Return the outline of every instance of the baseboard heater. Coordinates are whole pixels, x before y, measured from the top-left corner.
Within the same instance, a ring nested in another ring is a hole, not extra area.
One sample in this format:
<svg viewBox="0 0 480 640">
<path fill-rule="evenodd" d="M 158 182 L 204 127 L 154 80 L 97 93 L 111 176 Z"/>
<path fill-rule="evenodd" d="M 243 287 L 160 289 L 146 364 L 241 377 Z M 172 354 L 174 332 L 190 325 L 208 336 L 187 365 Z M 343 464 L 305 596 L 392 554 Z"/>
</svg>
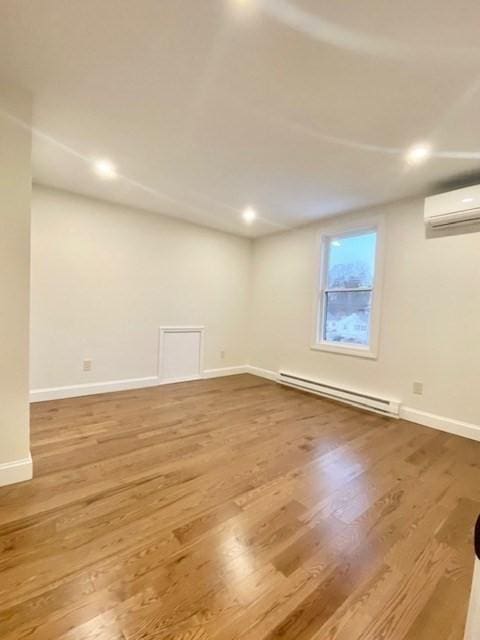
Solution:
<svg viewBox="0 0 480 640">
<path fill-rule="evenodd" d="M 369 394 L 354 391 L 297 375 L 282 371 L 280 371 L 277 379 L 280 384 L 317 394 L 332 399 L 346 403 L 350 405 L 391 417 L 399 418 L 400 402 L 382 398 Z"/>
</svg>

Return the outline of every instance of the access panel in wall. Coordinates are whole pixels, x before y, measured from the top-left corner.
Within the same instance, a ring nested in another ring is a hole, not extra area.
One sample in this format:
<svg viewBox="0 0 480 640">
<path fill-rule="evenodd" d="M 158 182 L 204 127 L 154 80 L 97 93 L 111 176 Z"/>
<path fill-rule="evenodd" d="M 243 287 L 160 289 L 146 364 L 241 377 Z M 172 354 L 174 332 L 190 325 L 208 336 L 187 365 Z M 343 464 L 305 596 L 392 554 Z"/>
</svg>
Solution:
<svg viewBox="0 0 480 640">
<path fill-rule="evenodd" d="M 159 369 L 158 374 L 161 382 L 175 382 L 196 379 L 200 378 L 202 373 L 203 335 L 204 331 L 203 327 L 164 327 L 160 329 L 159 350 Z"/>
</svg>

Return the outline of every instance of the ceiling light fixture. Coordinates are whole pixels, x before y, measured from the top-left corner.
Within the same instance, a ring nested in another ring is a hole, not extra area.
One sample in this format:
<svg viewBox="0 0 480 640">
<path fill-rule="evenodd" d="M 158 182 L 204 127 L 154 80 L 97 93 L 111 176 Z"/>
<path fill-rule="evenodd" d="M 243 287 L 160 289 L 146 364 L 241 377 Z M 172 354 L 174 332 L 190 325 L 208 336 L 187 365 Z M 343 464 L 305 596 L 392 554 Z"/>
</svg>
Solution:
<svg viewBox="0 0 480 640">
<path fill-rule="evenodd" d="M 94 168 L 95 172 L 102 178 L 107 179 L 113 179 L 117 177 L 117 171 L 115 165 L 108 160 L 104 159 L 94 162 Z"/>
<path fill-rule="evenodd" d="M 242 217 L 244 221 L 248 224 L 250 224 L 256 219 L 257 215 L 254 209 L 250 207 L 247 207 L 243 212 Z"/>
<path fill-rule="evenodd" d="M 432 152 L 430 146 L 423 144 L 418 144 L 413 146 L 407 151 L 406 156 L 406 160 L 409 165 L 415 165 L 420 164 L 425 161 L 430 157 Z"/>
<path fill-rule="evenodd" d="M 236 8 L 242 10 L 251 10 L 254 8 L 254 4 L 253 0 L 233 0 L 233 3 Z"/>
<path fill-rule="evenodd" d="M 472 197 L 466 197 L 462 199 L 462 203 L 469 203 L 474 201 L 474 198 Z"/>
</svg>

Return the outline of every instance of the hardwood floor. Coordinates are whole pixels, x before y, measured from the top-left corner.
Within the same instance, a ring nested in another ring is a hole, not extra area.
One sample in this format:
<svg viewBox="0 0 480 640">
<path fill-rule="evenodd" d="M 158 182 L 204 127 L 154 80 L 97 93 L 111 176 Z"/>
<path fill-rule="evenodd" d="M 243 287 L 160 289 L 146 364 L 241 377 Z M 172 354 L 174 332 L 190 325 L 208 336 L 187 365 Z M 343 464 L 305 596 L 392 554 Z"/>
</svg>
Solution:
<svg viewBox="0 0 480 640">
<path fill-rule="evenodd" d="M 473 526 L 480 509 L 480 444 L 412 424 L 369 414 L 251 376 L 244 375 L 112 394 L 32 405 L 32 448 L 35 478 L 32 482 L 0 489 L 0 639 L 5 640 L 383 640 L 462 640 L 473 562 Z"/>
</svg>

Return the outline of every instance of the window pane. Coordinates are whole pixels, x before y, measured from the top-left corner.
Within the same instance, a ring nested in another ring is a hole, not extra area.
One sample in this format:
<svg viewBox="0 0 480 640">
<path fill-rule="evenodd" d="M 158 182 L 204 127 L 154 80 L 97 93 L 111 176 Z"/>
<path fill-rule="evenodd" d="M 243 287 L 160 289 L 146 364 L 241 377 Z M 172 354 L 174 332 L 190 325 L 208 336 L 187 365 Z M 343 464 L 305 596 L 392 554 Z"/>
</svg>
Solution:
<svg viewBox="0 0 480 640">
<path fill-rule="evenodd" d="M 331 238 L 329 244 L 328 267 L 327 288 L 355 288 L 372 287 L 374 278 L 376 245 L 376 231 L 353 236 L 340 236 L 336 238 Z"/>
<path fill-rule="evenodd" d="M 326 292 L 325 305 L 326 303 L 325 316 L 324 340 L 328 342 L 355 344 L 368 346 L 370 334 L 370 318 L 372 293 L 368 291 L 361 291 L 357 292 Z"/>
</svg>

